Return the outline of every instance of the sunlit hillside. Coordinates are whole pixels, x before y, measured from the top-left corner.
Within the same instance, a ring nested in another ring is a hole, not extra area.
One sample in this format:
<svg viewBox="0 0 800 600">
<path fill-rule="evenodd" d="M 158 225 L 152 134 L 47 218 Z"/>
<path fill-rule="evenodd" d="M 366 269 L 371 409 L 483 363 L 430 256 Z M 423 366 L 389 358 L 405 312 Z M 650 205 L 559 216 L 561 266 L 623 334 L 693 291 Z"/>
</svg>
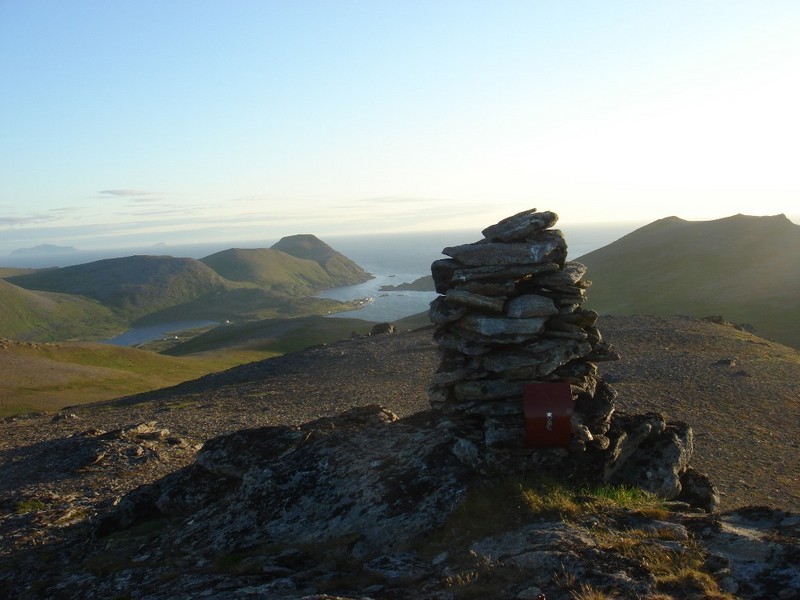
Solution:
<svg viewBox="0 0 800 600">
<path fill-rule="evenodd" d="M 243 361 L 244 357 L 234 354 L 184 358 L 169 357 L 152 352 L 103 344 L 81 343 L 28 343 L 0 340 L 0 417 L 23 413 L 58 410 L 66 406 L 110 399 L 169 386 L 235 365 Z"/>
</svg>

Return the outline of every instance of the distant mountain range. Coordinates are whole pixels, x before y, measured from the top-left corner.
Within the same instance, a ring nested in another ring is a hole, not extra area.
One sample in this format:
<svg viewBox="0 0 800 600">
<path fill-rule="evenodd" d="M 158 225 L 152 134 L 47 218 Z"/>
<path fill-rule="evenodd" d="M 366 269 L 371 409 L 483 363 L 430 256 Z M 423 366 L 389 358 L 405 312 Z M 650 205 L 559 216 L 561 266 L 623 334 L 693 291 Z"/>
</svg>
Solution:
<svg viewBox="0 0 800 600">
<path fill-rule="evenodd" d="M 33 247 L 16 249 L 9 254 L 12 256 L 32 256 L 60 254 L 79 252 L 77 248 L 70 246 L 63 246 L 48 244 L 42 244 Z"/>
<path fill-rule="evenodd" d="M 593 283 L 588 292 L 587 307 L 604 314 L 628 315 L 639 314 L 666 315 L 682 314 L 701 317 L 717 315 L 732 323 L 750 326 L 759 335 L 800 349 L 800 228 L 783 215 L 759 217 L 737 215 L 712 221 L 687 221 L 674 216 L 658 220 L 576 260 L 588 266 L 588 277 Z"/>
<path fill-rule="evenodd" d="M 265 318 L 269 316 L 326 313 L 333 309 L 331 300 L 316 300 L 306 298 L 325 289 L 364 282 L 372 277 L 355 263 L 311 234 L 286 237 L 269 249 L 232 249 L 200 259 L 142 255 L 103 260 L 62 268 L 37 270 L 29 273 L 8 276 L 0 282 L 0 335 L 20 339 L 64 339 L 74 336 L 98 339 L 108 331 L 134 325 L 179 320 L 207 319 L 212 320 Z"/>
</svg>

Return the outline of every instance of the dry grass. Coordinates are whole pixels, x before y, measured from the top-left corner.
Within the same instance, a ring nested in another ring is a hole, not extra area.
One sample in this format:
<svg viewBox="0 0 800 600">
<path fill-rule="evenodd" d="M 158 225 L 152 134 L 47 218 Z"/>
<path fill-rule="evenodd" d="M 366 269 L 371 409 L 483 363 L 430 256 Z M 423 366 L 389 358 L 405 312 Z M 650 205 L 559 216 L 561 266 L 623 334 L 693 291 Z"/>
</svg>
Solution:
<svg viewBox="0 0 800 600">
<path fill-rule="evenodd" d="M 598 525 L 587 530 L 600 549 L 639 564 L 655 577 L 662 598 L 694 598 L 721 600 L 732 598 L 722 592 L 713 578 L 704 571 L 705 554 L 701 546 L 680 539 L 675 528 L 665 527 L 658 529 L 619 529 L 614 523 L 621 518 L 664 519 L 670 514 L 661 500 L 651 494 L 631 487 L 606 485 L 594 488 L 570 486 L 551 479 L 508 478 L 472 491 L 447 523 L 439 539 L 433 542 L 427 551 L 433 554 L 445 550 L 468 557 L 460 569 L 444 582 L 457 599 L 489 597 L 502 587 L 522 582 L 526 576 L 515 565 L 491 561 L 468 550 L 471 543 L 478 539 L 505 531 L 511 531 L 526 523 L 548 519 L 578 523 L 587 516 L 598 520 Z M 553 583 L 576 600 L 615 600 L 619 598 L 612 591 L 596 588 L 564 572 L 553 574 Z"/>
<path fill-rule="evenodd" d="M 676 547 L 662 543 L 673 541 L 675 537 L 673 531 L 669 529 L 650 531 L 635 529 L 624 531 L 599 528 L 590 532 L 599 547 L 640 563 L 655 576 L 658 589 L 677 598 L 694 598 L 712 600 L 732 600 L 733 597 L 721 591 L 717 582 L 704 569 L 706 554 L 703 548 L 697 544 L 689 542 Z"/>
</svg>

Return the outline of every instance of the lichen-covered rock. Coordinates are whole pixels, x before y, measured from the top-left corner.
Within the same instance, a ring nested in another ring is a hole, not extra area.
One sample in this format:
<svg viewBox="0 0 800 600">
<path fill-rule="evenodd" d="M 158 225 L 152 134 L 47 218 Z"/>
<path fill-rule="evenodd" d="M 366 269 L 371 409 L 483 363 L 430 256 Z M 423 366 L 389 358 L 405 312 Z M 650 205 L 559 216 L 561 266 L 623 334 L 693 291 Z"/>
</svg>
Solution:
<svg viewBox="0 0 800 600">
<path fill-rule="evenodd" d="M 563 264 L 567 254 L 566 243 L 560 231 L 552 230 L 538 234 L 535 239 L 525 243 L 476 243 L 444 248 L 443 253 L 451 257 L 466 266 L 474 266 L 491 265 L 495 266 L 537 264 L 535 263 L 553 262 L 557 264 Z"/>
<path fill-rule="evenodd" d="M 663 427 L 654 427 L 637 445 L 635 449 L 627 454 L 624 461 L 618 459 L 613 468 L 613 475 L 607 481 L 635 486 L 667 499 L 677 498 L 681 491 L 681 476 L 688 468 L 693 449 L 693 437 L 691 429 L 683 423 L 665 423 Z"/>
<path fill-rule="evenodd" d="M 707 474 L 697 472 L 694 468 L 690 467 L 680 476 L 681 491 L 676 499 L 708 512 L 713 512 L 717 510 L 720 502 L 719 492 Z"/>
<path fill-rule="evenodd" d="M 193 515 L 176 541 L 186 547 L 213 548 L 218 552 L 277 542 L 296 544 L 324 543 L 350 537 L 371 551 L 388 550 L 438 526 L 459 500 L 467 481 L 475 475 L 452 454 L 453 438 L 445 431 L 431 426 L 425 413 L 399 423 L 388 410 L 375 406 L 351 410 L 336 418 L 322 419 L 297 427 L 270 427 L 241 431 L 209 441 L 195 465 L 129 495 L 98 528 L 103 535 L 159 514 L 176 517 L 189 512 Z"/>
</svg>

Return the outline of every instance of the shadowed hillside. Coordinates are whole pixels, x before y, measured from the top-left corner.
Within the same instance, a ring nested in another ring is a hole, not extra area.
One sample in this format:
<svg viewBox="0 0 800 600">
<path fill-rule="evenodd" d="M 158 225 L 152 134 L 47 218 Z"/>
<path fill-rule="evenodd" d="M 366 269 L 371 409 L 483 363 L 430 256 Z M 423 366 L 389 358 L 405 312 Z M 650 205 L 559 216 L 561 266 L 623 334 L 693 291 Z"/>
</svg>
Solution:
<svg viewBox="0 0 800 600">
<path fill-rule="evenodd" d="M 752 325 L 758 334 L 800 349 L 800 228 L 782 215 L 763 217 L 738 215 L 717 220 L 692 222 L 673 217 L 658 220 L 629 234 L 609 245 L 577 258 L 588 267 L 592 282 L 587 306 L 602 313 L 619 315 L 650 314 L 660 315 L 681 314 L 696 316 L 720 315 L 730 322 Z"/>
<path fill-rule="evenodd" d="M 141 256 L 107 259 L 85 264 L 37 272 L 8 278 L 11 283 L 29 289 L 63 293 L 89 297 L 131 318 L 193 300 L 209 292 L 228 289 L 232 286 L 206 265 L 195 259 L 164 256 Z"/>
<path fill-rule="evenodd" d="M 307 347 L 349 338 L 352 334 L 367 334 L 375 323 L 353 318 L 338 318 L 332 319 L 319 316 L 286 319 L 268 319 L 247 323 L 216 328 L 166 350 L 165 354 L 176 356 L 190 355 L 198 352 L 219 351 L 235 349 L 243 349 L 280 354 L 300 350 Z"/>
</svg>

